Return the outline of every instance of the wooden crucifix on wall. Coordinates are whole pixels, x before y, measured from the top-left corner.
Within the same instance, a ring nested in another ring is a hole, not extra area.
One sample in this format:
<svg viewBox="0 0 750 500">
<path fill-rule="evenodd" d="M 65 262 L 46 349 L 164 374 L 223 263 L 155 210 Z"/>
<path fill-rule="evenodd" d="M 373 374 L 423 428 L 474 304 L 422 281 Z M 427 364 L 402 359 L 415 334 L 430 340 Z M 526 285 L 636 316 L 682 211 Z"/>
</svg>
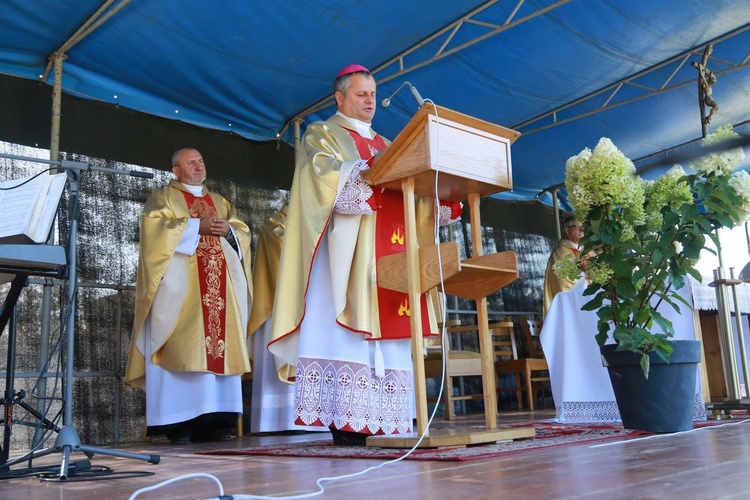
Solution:
<svg viewBox="0 0 750 500">
<path fill-rule="evenodd" d="M 708 69 L 707 65 L 708 59 L 714 49 L 711 43 L 706 47 L 700 63 L 692 62 L 690 64 L 698 70 L 698 83 L 699 103 L 701 118 L 702 136 L 706 138 L 707 132 L 707 126 L 710 122 L 713 115 L 720 108 L 712 96 L 712 87 L 716 82 L 716 75 Z M 706 115 L 706 109 L 707 105 L 710 109 Z"/>
</svg>

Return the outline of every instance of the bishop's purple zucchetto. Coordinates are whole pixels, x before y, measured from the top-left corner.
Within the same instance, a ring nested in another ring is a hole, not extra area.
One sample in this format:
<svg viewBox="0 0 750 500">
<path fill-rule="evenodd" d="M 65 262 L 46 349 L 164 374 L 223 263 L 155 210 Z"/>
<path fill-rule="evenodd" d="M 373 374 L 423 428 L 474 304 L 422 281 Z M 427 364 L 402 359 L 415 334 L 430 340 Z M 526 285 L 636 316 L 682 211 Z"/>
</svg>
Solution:
<svg viewBox="0 0 750 500">
<path fill-rule="evenodd" d="M 369 73 L 369 70 L 363 66 L 358 64 L 351 64 L 344 67 L 338 74 L 336 78 L 339 78 L 346 75 L 358 72 L 364 71 Z"/>
</svg>

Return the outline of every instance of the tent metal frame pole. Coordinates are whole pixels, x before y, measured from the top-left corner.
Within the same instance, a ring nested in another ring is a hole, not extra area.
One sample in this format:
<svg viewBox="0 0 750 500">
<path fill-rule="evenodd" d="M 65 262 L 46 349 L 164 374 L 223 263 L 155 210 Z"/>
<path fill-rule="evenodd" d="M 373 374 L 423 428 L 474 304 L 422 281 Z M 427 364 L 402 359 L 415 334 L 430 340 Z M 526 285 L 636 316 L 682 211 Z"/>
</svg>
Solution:
<svg viewBox="0 0 750 500">
<path fill-rule="evenodd" d="M 66 57 L 63 53 L 56 52 L 51 59 L 54 66 L 54 77 L 52 97 L 50 145 L 50 160 L 58 161 L 59 155 L 62 89 L 62 66 Z M 50 311 L 52 299 L 52 281 L 46 280 L 43 286 L 42 299 L 42 321 L 40 333 L 39 370 L 41 374 L 48 356 L 50 327 Z M 43 412 L 46 404 L 44 397 L 47 393 L 46 377 L 40 380 L 39 392 L 43 397 L 37 401 L 37 410 Z M 47 244 L 55 243 L 51 240 Z"/>
<path fill-rule="evenodd" d="M 298 154 L 301 141 L 301 127 L 302 119 L 295 119 L 293 123 L 294 127 L 294 141 L 295 161 Z"/>
<path fill-rule="evenodd" d="M 53 80 L 51 129 L 50 148 L 50 160 L 58 161 L 59 157 L 59 151 L 61 112 L 62 88 L 63 61 L 68 57 L 60 52 L 55 52 L 50 58 L 53 65 L 53 72 L 54 80 Z"/>
<path fill-rule="evenodd" d="M 558 243 L 562 239 L 562 235 L 560 226 L 559 215 L 559 206 L 558 193 L 558 189 L 554 189 L 552 193 L 553 201 L 554 212 L 556 220 L 555 221 L 555 226 L 557 238 Z"/>
<path fill-rule="evenodd" d="M 69 37 L 49 59 L 47 66 L 40 80 L 45 82 L 53 63 L 53 58 L 54 54 L 65 54 L 74 46 L 90 34 L 102 24 L 120 10 L 130 3 L 131 0 L 123 0 L 116 6 L 107 12 L 107 10 L 115 0 L 106 0 L 97 10 L 94 14 L 89 17 L 78 29 L 74 34 Z"/>
</svg>

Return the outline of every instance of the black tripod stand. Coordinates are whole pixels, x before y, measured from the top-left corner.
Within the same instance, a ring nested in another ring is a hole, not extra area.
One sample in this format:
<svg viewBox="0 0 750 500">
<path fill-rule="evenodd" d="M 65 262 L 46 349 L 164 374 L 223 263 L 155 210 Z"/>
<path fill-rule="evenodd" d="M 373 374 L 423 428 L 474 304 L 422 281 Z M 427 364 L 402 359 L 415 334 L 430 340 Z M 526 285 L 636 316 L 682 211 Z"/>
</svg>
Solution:
<svg viewBox="0 0 750 500">
<path fill-rule="evenodd" d="M 4 397 L 0 401 L 4 409 L 2 416 L 3 440 L 0 450 L 0 473 L 8 472 L 9 468 L 8 461 L 12 428 L 14 421 L 14 406 L 20 406 L 39 420 L 45 429 L 59 432 L 59 428 L 22 399 L 25 397 L 25 391 L 14 392 L 15 376 L 16 321 L 17 317 L 16 304 L 22 289 L 26 286 L 30 270 L 28 261 L 21 267 L 14 267 L 0 266 L 1 269 L 15 275 L 5 301 L 0 312 L 0 332 L 4 331 L 8 324 L 8 341 L 5 390 Z M 38 269 L 34 274 L 45 273 L 57 273 L 64 269 L 64 254 L 57 265 L 47 262 L 49 270 Z M 17 259 L 9 258 L 7 254 L 9 248 L 5 247 L 4 258 L 20 264 Z M 24 245 L 9 245 L 13 247 L 21 247 Z M 50 247 L 49 250 L 58 250 Z"/>
<path fill-rule="evenodd" d="M 82 444 L 77 431 L 72 423 L 73 371 L 73 359 L 75 335 L 75 313 L 77 282 L 76 253 L 77 233 L 77 225 L 79 210 L 79 184 L 81 170 L 96 170 L 139 177 L 152 178 L 152 174 L 100 167 L 80 162 L 45 160 L 8 155 L 2 155 L 16 159 L 58 165 L 67 172 L 70 190 L 69 209 L 68 213 L 70 226 L 68 246 L 68 308 L 70 312 L 67 318 L 65 337 L 65 345 L 66 351 L 64 372 L 65 376 L 63 410 L 63 426 L 60 430 L 53 446 L 30 453 L 31 460 L 57 452 L 63 454 L 59 472 L 59 479 L 64 480 L 68 478 L 68 470 L 70 463 L 70 454 L 75 451 L 82 452 L 91 459 L 96 453 L 118 457 L 142 460 L 155 464 L 159 463 L 160 459 L 158 455 L 137 454 L 111 449 L 99 448 Z"/>
</svg>

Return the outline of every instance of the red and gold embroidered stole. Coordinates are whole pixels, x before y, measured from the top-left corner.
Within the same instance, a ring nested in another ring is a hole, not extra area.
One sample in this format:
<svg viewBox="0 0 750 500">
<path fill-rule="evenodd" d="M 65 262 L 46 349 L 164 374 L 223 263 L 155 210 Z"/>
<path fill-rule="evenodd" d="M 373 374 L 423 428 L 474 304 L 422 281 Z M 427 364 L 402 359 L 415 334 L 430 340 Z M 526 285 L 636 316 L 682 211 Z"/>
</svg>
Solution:
<svg viewBox="0 0 750 500">
<path fill-rule="evenodd" d="M 224 358 L 226 331 L 226 261 L 219 237 L 210 235 L 200 235 L 199 245 L 196 250 L 197 263 L 203 312 L 204 334 L 204 342 L 207 366 L 208 371 L 219 374 L 225 373 Z M 187 192 L 183 192 L 187 203 L 191 218 L 210 217 L 216 217 L 217 212 L 211 196 L 207 194 L 203 197 L 197 197 Z"/>
<path fill-rule="evenodd" d="M 405 251 L 405 226 L 403 196 L 400 191 L 386 189 L 382 194 L 382 207 L 377 210 L 376 229 L 376 261 L 381 257 Z M 377 289 L 381 335 L 383 339 L 402 339 L 411 337 L 411 324 L 410 320 L 411 310 L 408 294 L 379 287 Z M 363 137 L 355 131 L 347 129 L 354 140 L 361 158 L 366 160 L 375 155 L 378 151 L 386 148 L 386 144 L 380 136 L 370 139 Z M 426 298 L 422 293 L 421 300 L 421 307 L 423 335 L 430 335 L 430 326 Z"/>
</svg>

